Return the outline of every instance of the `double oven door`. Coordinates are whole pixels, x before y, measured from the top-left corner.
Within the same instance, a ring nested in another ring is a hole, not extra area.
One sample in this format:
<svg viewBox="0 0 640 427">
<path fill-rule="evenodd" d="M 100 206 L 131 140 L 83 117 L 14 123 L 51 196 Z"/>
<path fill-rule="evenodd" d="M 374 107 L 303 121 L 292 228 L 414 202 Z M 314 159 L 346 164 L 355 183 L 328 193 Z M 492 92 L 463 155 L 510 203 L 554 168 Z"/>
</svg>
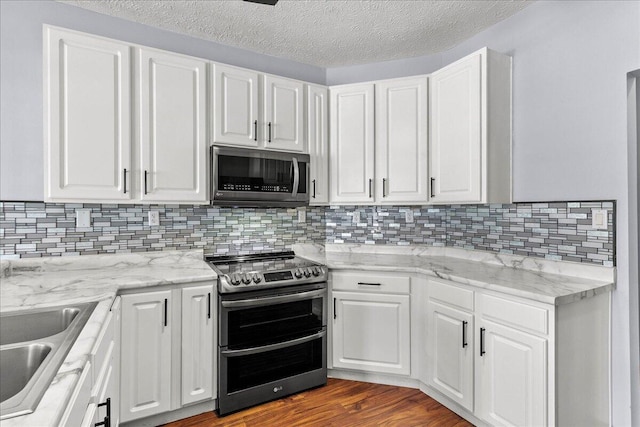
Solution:
<svg viewBox="0 0 640 427">
<path fill-rule="evenodd" d="M 220 295 L 220 319 L 218 411 L 222 415 L 310 388 L 326 384 L 326 344 L 327 291 L 326 282 L 263 291 Z"/>
</svg>

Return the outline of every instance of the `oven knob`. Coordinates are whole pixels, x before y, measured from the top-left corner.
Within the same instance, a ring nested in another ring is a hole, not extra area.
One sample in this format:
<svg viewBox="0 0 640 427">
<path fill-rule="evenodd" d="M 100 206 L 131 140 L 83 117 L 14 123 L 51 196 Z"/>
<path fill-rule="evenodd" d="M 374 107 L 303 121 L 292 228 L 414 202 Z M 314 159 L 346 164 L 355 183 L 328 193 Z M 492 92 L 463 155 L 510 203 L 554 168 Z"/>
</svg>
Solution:
<svg viewBox="0 0 640 427">
<path fill-rule="evenodd" d="M 312 269 L 312 274 L 315 276 L 319 276 L 320 274 L 321 273 L 319 268 L 315 266 Z"/>
<path fill-rule="evenodd" d="M 261 278 L 258 274 L 254 274 L 252 280 L 253 278 L 253 282 L 257 284 L 261 282 L 262 279 Z"/>
<path fill-rule="evenodd" d="M 230 283 L 234 286 L 238 286 L 240 283 L 241 282 L 240 277 L 238 274 L 234 274 L 230 276 Z"/>
<path fill-rule="evenodd" d="M 303 274 L 301 269 L 299 268 L 297 268 L 294 272 L 295 277 L 297 278 L 301 278 Z"/>
<path fill-rule="evenodd" d="M 242 278 L 242 282 L 247 285 L 251 283 L 251 277 L 248 276 L 250 275 L 244 274 Z"/>
<path fill-rule="evenodd" d="M 311 270 L 310 272 L 309 268 L 304 268 L 303 272 L 305 277 L 308 278 L 311 276 Z"/>
</svg>

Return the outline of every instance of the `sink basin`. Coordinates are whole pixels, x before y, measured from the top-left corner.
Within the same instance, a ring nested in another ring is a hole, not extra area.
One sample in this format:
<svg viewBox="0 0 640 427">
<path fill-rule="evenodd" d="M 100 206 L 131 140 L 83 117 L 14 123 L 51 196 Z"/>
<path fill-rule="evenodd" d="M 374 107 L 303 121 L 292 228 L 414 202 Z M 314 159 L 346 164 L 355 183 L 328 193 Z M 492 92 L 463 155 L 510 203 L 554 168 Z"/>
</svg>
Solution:
<svg viewBox="0 0 640 427">
<path fill-rule="evenodd" d="M 0 314 L 0 420 L 33 412 L 48 388 L 78 336 L 91 315 L 97 303 L 87 303 Z"/>
<path fill-rule="evenodd" d="M 29 381 L 37 371 L 51 350 L 49 345 L 35 343 L 13 348 L 0 349 L 0 372 L 2 372 L 2 385 L 0 385 L 0 401 L 5 401 L 12 397 L 25 388 Z"/>
<path fill-rule="evenodd" d="M 58 334 L 68 328 L 80 311 L 78 307 L 63 307 L 45 311 L 29 312 L 4 316 L 0 320 L 0 345 L 37 340 L 50 336 Z"/>
</svg>

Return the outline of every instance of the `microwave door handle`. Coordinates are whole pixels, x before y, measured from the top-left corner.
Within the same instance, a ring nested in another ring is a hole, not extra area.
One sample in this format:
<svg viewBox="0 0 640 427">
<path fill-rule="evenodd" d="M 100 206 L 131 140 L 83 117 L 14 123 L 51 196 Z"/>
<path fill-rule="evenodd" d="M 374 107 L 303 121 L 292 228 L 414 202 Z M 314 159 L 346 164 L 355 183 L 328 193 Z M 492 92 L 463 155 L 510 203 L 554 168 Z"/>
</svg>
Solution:
<svg viewBox="0 0 640 427">
<path fill-rule="evenodd" d="M 299 183 L 299 166 L 298 161 L 296 157 L 292 157 L 293 171 L 293 188 L 292 195 L 293 197 L 297 196 Z"/>
</svg>

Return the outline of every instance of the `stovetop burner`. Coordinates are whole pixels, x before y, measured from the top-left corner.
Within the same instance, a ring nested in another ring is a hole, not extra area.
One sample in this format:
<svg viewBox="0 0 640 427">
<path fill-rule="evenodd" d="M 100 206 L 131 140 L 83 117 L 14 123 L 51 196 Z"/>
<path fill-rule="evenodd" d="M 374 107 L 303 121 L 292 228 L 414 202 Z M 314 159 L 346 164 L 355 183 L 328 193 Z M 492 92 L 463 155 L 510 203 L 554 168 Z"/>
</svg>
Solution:
<svg viewBox="0 0 640 427">
<path fill-rule="evenodd" d="M 205 259 L 218 275 L 219 293 L 243 292 L 255 290 L 281 287 L 326 281 L 327 273 L 325 267 L 318 263 L 296 256 L 292 250 L 282 252 L 251 254 L 247 255 L 217 256 L 206 256 Z"/>
</svg>

